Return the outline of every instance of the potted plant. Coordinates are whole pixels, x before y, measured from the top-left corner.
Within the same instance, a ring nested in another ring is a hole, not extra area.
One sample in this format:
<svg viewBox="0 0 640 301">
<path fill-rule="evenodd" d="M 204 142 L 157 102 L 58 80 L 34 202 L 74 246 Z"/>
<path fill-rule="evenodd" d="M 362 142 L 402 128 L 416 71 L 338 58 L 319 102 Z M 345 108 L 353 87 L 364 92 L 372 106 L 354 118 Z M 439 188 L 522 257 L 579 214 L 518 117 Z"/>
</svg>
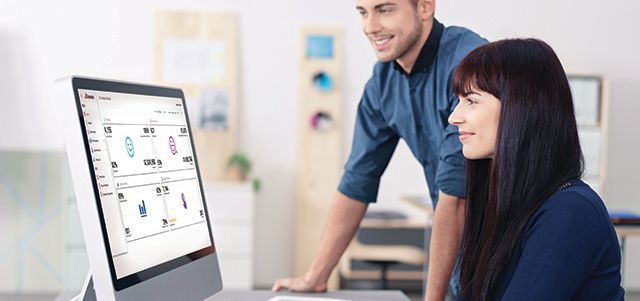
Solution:
<svg viewBox="0 0 640 301">
<path fill-rule="evenodd" d="M 242 182 L 247 181 L 248 177 L 251 170 L 251 161 L 244 154 L 238 153 L 234 153 L 229 160 L 227 166 L 227 176 L 228 180 Z M 257 178 L 252 178 L 252 187 L 254 192 L 258 192 L 262 185 L 261 180 Z"/>
<path fill-rule="evenodd" d="M 231 157 L 228 162 L 227 167 L 227 178 L 232 181 L 246 181 L 249 173 L 251 169 L 251 163 L 249 159 L 243 154 L 239 153 L 234 153 Z"/>
</svg>

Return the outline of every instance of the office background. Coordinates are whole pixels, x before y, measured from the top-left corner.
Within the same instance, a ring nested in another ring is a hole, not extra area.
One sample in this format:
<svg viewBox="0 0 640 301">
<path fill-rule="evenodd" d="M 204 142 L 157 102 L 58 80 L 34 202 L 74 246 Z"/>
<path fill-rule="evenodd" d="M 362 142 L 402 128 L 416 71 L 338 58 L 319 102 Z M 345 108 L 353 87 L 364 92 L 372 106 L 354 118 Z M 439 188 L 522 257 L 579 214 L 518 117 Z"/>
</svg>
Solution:
<svg viewBox="0 0 640 301">
<path fill-rule="evenodd" d="M 159 9 L 237 13 L 239 18 L 240 83 L 238 148 L 249 156 L 254 164 L 254 174 L 262 179 L 262 189 L 255 197 L 255 286 L 268 288 L 275 278 L 289 275 L 293 272 L 294 180 L 296 142 L 297 56 L 299 26 L 306 24 L 338 25 L 344 29 L 343 121 L 340 125 L 343 135 L 343 157 L 348 155 L 357 103 L 376 58 L 362 33 L 354 0 L 304 1 L 300 0 L 126 1 L 68 1 L 3 0 L 0 4 L 0 160 L 2 170 L 0 187 L 0 291 L 25 290 L 41 282 L 52 283 L 43 289 L 55 290 L 67 286 L 77 286 L 79 280 L 51 272 L 65 268 L 46 263 L 47 248 L 65 237 L 66 224 L 42 224 L 45 218 L 56 214 L 57 204 L 63 204 L 69 196 L 68 179 L 58 176 L 64 173 L 63 143 L 60 137 L 59 108 L 52 96 L 52 83 L 55 78 L 76 74 L 145 82 L 152 82 L 153 16 Z M 640 146 L 637 130 L 640 126 L 640 98 L 636 88 L 640 85 L 640 39 L 636 39 L 640 21 L 634 14 L 640 9 L 640 3 L 627 0 L 600 1 L 590 0 L 519 2 L 504 0 L 479 1 L 465 0 L 442 0 L 436 2 L 436 17 L 446 25 L 460 25 L 470 28 L 490 40 L 508 37 L 536 37 L 547 41 L 559 55 L 567 72 L 603 75 L 610 81 L 610 112 L 606 186 L 602 189 L 605 201 L 610 208 L 640 211 L 640 160 L 636 154 Z M 422 172 L 405 145 L 401 142 L 383 179 L 379 197 L 383 206 L 394 206 L 400 195 L 422 193 L 426 188 Z M 640 243 L 640 238 L 629 238 L 625 267 L 625 287 L 629 290 L 640 290 Z M 36 242 L 25 246 L 26 237 Z"/>
</svg>

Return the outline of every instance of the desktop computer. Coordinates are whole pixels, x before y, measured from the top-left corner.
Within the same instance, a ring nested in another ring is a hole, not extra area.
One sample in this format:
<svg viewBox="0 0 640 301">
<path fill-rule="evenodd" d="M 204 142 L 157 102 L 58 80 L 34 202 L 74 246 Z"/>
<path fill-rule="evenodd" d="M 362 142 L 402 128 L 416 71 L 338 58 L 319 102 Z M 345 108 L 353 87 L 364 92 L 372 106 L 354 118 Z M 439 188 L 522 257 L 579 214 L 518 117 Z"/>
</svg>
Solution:
<svg viewBox="0 0 640 301">
<path fill-rule="evenodd" d="M 79 300 L 204 300 L 222 289 L 222 281 L 210 224 L 210 213 L 206 205 L 183 92 L 179 89 L 81 77 L 70 77 L 56 80 L 57 99 L 64 108 L 65 143 L 91 270 Z"/>
<path fill-rule="evenodd" d="M 222 292 L 222 278 L 211 228 L 210 211 L 207 207 L 183 93 L 180 89 L 83 77 L 69 77 L 55 81 L 57 100 L 64 109 L 63 117 L 65 142 L 90 268 L 83 290 L 74 300 L 188 300 L 296 301 L 363 300 L 407 301 L 406 296 L 396 291 L 342 291 L 319 294 L 300 294 L 289 292 L 253 291 Z"/>
</svg>

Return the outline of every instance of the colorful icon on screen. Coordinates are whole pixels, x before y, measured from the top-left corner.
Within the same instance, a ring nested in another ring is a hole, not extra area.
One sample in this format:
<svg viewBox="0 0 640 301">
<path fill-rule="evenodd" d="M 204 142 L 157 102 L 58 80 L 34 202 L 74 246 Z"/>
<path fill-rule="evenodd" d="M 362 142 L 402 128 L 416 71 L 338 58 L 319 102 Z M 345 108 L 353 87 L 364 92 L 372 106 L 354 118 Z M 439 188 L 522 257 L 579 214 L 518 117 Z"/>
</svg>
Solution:
<svg viewBox="0 0 640 301">
<path fill-rule="evenodd" d="M 141 204 L 138 205 L 139 209 L 140 217 L 146 217 L 147 215 L 146 205 L 144 199 L 143 201 L 142 199 Z"/>
<path fill-rule="evenodd" d="M 186 208 L 187 210 L 187 205 L 186 201 L 185 196 L 182 192 L 181 194 L 182 204 L 185 210 Z"/>
<path fill-rule="evenodd" d="M 171 136 L 169 136 L 169 144 L 170 150 L 173 155 L 176 155 L 177 153 L 177 149 L 174 138 Z"/>
<path fill-rule="evenodd" d="M 131 138 L 127 136 L 125 139 L 125 144 L 127 152 L 130 158 L 132 158 L 134 155 L 134 146 Z"/>
</svg>

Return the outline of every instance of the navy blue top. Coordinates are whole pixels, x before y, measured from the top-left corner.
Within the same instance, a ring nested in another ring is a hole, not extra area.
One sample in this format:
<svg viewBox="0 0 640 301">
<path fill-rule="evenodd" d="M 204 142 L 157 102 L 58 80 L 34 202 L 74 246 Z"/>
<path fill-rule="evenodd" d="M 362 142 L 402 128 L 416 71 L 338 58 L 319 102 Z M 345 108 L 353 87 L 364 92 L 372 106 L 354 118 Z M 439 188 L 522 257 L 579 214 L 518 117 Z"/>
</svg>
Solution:
<svg viewBox="0 0 640 301">
<path fill-rule="evenodd" d="M 573 181 L 570 186 L 555 193 L 547 200 L 531 219 L 522 238 L 516 247 L 515 252 L 498 288 L 497 300 L 516 300 L 520 301 L 535 300 L 624 300 L 624 291 L 621 285 L 621 256 L 619 242 L 603 201 L 588 185 L 581 181 Z"/>
<path fill-rule="evenodd" d="M 423 167 L 432 200 L 435 207 L 439 190 L 450 195 L 465 197 L 465 179 L 463 161 L 457 127 L 448 124 L 448 118 L 459 101 L 452 91 L 451 82 L 452 73 L 464 56 L 487 41 L 468 29 L 457 27 L 445 27 L 434 19 L 433 28 L 418 57 L 410 74 L 406 74 L 395 62 L 378 62 L 374 67 L 373 74 L 367 83 L 358 107 L 352 147 L 338 190 L 348 197 L 364 202 L 376 202 L 380 178 L 386 168 L 400 138 L 404 139 L 415 157 Z"/>
</svg>

